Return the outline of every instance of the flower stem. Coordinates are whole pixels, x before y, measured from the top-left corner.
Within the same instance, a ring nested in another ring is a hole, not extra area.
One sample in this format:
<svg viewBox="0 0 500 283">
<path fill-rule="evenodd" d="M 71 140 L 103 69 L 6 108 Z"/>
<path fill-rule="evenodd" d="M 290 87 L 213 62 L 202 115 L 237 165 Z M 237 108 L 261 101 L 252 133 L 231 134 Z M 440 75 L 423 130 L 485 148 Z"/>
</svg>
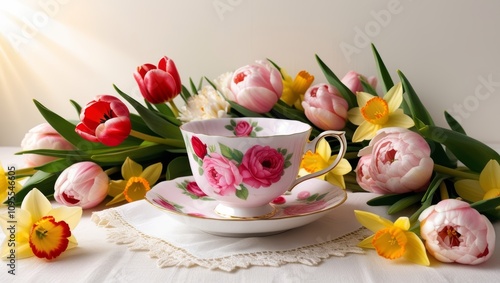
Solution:
<svg viewBox="0 0 500 283">
<path fill-rule="evenodd" d="M 434 164 L 434 171 L 444 174 L 454 177 L 464 179 L 468 179 L 479 180 L 479 174 L 473 173 L 469 173 L 443 166 L 442 165 Z"/>
<path fill-rule="evenodd" d="M 179 110 L 174 101 L 172 100 L 170 100 L 169 103 L 173 112 L 175 117 L 178 117 L 179 115 Z"/>
<path fill-rule="evenodd" d="M 38 171 L 32 167 L 26 167 L 28 168 L 16 169 L 16 175 L 21 176 L 28 176 L 33 175 Z"/>
<path fill-rule="evenodd" d="M 145 134 L 134 130 L 131 130 L 130 135 L 137 138 L 147 141 L 153 142 L 159 144 L 163 144 L 181 148 L 185 147 L 183 140 L 174 139 L 162 138 Z"/>
</svg>

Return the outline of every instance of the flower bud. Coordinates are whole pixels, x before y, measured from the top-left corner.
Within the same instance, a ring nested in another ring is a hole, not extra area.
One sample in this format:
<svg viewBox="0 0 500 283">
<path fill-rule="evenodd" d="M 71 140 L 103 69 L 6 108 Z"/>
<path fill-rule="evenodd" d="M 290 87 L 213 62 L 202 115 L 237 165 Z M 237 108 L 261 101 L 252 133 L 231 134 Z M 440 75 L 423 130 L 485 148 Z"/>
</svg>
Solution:
<svg viewBox="0 0 500 283">
<path fill-rule="evenodd" d="M 306 116 L 314 125 L 323 130 L 339 130 L 343 129 L 346 123 L 347 119 L 348 103 L 338 92 L 333 86 L 321 83 L 323 84 L 317 84 L 311 87 L 306 91 L 302 104 Z"/>
<path fill-rule="evenodd" d="M 26 134 L 21 142 L 22 151 L 41 149 L 66 150 L 71 150 L 75 149 L 73 145 L 63 138 L 50 124 L 46 123 L 42 123 L 29 130 Z M 29 167 L 34 167 L 39 166 L 57 159 L 57 157 L 54 157 L 36 154 L 24 154 L 25 164 Z"/>
<path fill-rule="evenodd" d="M 240 68 L 233 73 L 230 84 L 230 89 L 232 93 L 233 97 L 226 97 L 227 99 L 232 100 L 238 104 L 252 111 L 259 113 L 265 113 L 270 111 L 282 95 L 283 85 L 280 72 L 271 65 L 264 62 L 257 62 L 257 63 L 245 66 Z"/>
<path fill-rule="evenodd" d="M 138 85 L 142 95 L 148 102 L 155 104 L 163 103 L 173 100 L 181 91 L 181 82 L 179 74 L 173 60 L 166 57 L 161 58 L 157 66 L 148 63 L 138 67 L 134 73 L 134 77 Z"/>
<path fill-rule="evenodd" d="M 86 161 L 73 164 L 62 172 L 56 181 L 54 188 L 54 198 L 59 203 L 70 206 L 79 206 L 84 209 L 94 207 L 104 200 L 107 194 L 109 180 L 107 175 L 100 166 L 92 162 Z"/>
</svg>

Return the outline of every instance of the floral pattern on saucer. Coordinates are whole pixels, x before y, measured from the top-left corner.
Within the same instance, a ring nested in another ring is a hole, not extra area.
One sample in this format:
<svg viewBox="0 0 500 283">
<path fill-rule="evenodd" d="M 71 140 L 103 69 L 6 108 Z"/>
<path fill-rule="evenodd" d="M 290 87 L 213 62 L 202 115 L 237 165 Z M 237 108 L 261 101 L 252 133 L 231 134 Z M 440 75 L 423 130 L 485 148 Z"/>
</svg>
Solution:
<svg viewBox="0 0 500 283">
<path fill-rule="evenodd" d="M 296 186 L 293 190 L 275 199 L 272 203 L 278 210 L 273 217 L 266 219 L 231 219 L 225 218 L 215 213 L 214 209 L 218 203 L 215 199 L 205 196 L 200 196 L 196 189 L 194 178 L 190 176 L 162 182 L 153 187 L 146 195 L 146 199 L 153 205 L 169 213 L 176 219 L 193 227 L 209 233 L 226 236 L 238 236 L 259 235 L 276 233 L 304 225 L 310 223 L 344 202 L 348 196 L 345 191 L 320 179 L 313 179 L 307 180 Z"/>
</svg>

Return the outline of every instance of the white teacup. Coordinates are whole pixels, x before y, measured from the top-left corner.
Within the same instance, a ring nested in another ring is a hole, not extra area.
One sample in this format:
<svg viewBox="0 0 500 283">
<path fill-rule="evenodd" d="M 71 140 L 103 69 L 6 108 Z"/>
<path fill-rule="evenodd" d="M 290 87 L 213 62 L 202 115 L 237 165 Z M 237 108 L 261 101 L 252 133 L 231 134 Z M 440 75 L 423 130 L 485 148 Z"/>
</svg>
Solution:
<svg viewBox="0 0 500 283">
<path fill-rule="evenodd" d="M 192 173 L 197 184 L 204 193 L 218 201 L 215 212 L 229 218 L 266 218 L 274 215 L 276 209 L 270 203 L 277 197 L 290 190 L 300 182 L 325 174 L 336 166 L 344 156 L 346 149 L 346 142 L 345 133 L 341 131 L 324 131 L 313 140 L 308 142 L 311 131 L 311 126 L 300 121 L 268 118 L 249 118 L 222 118 L 188 122 L 180 127 L 185 142 Z M 322 138 L 327 136 L 335 137 L 340 143 L 339 154 L 332 164 L 320 171 L 297 178 L 303 154 L 308 151 L 315 152 L 317 142 Z"/>
</svg>

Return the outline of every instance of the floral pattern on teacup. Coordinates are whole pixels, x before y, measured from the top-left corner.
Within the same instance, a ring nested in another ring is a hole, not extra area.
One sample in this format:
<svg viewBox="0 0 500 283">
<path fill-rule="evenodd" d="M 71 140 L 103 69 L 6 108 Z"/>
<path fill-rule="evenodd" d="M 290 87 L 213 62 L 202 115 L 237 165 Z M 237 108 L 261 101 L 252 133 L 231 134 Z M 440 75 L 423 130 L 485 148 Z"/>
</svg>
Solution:
<svg viewBox="0 0 500 283">
<path fill-rule="evenodd" d="M 167 200 L 162 196 L 158 194 L 155 195 L 157 196 L 152 199 L 155 203 L 168 210 L 169 210 L 182 213 L 183 206 L 177 204 Z"/>
<path fill-rule="evenodd" d="M 263 128 L 259 126 L 257 122 L 252 122 L 250 119 L 249 121 L 241 120 L 237 122 L 234 120 L 230 120 L 230 124 L 225 126 L 226 129 L 232 132 L 235 136 L 244 137 L 248 136 L 255 137 L 257 136 L 257 132 L 258 132 L 264 129 Z"/>
<path fill-rule="evenodd" d="M 199 187 L 197 183 L 193 181 L 191 182 L 186 180 L 186 181 L 179 183 L 177 183 L 177 187 L 182 190 L 184 194 L 192 198 L 193 199 L 208 200 L 212 201 L 215 200 L 211 198 L 206 195 Z"/>
<path fill-rule="evenodd" d="M 198 171 L 201 176 L 205 176 L 206 180 L 213 189 L 216 194 L 223 195 L 235 194 L 240 199 L 246 200 L 248 196 L 248 189 L 244 184 L 250 185 L 255 188 L 266 188 L 279 181 L 284 174 L 284 170 L 291 165 L 290 160 L 294 153 L 288 153 L 288 149 L 282 148 L 275 149 L 268 146 L 254 145 L 244 153 L 238 150 L 219 143 L 220 153 L 215 152 L 216 148 L 215 145 L 205 145 L 198 137 L 194 136 L 191 139 L 191 146 L 193 150 L 193 158 L 199 165 Z"/>
</svg>

